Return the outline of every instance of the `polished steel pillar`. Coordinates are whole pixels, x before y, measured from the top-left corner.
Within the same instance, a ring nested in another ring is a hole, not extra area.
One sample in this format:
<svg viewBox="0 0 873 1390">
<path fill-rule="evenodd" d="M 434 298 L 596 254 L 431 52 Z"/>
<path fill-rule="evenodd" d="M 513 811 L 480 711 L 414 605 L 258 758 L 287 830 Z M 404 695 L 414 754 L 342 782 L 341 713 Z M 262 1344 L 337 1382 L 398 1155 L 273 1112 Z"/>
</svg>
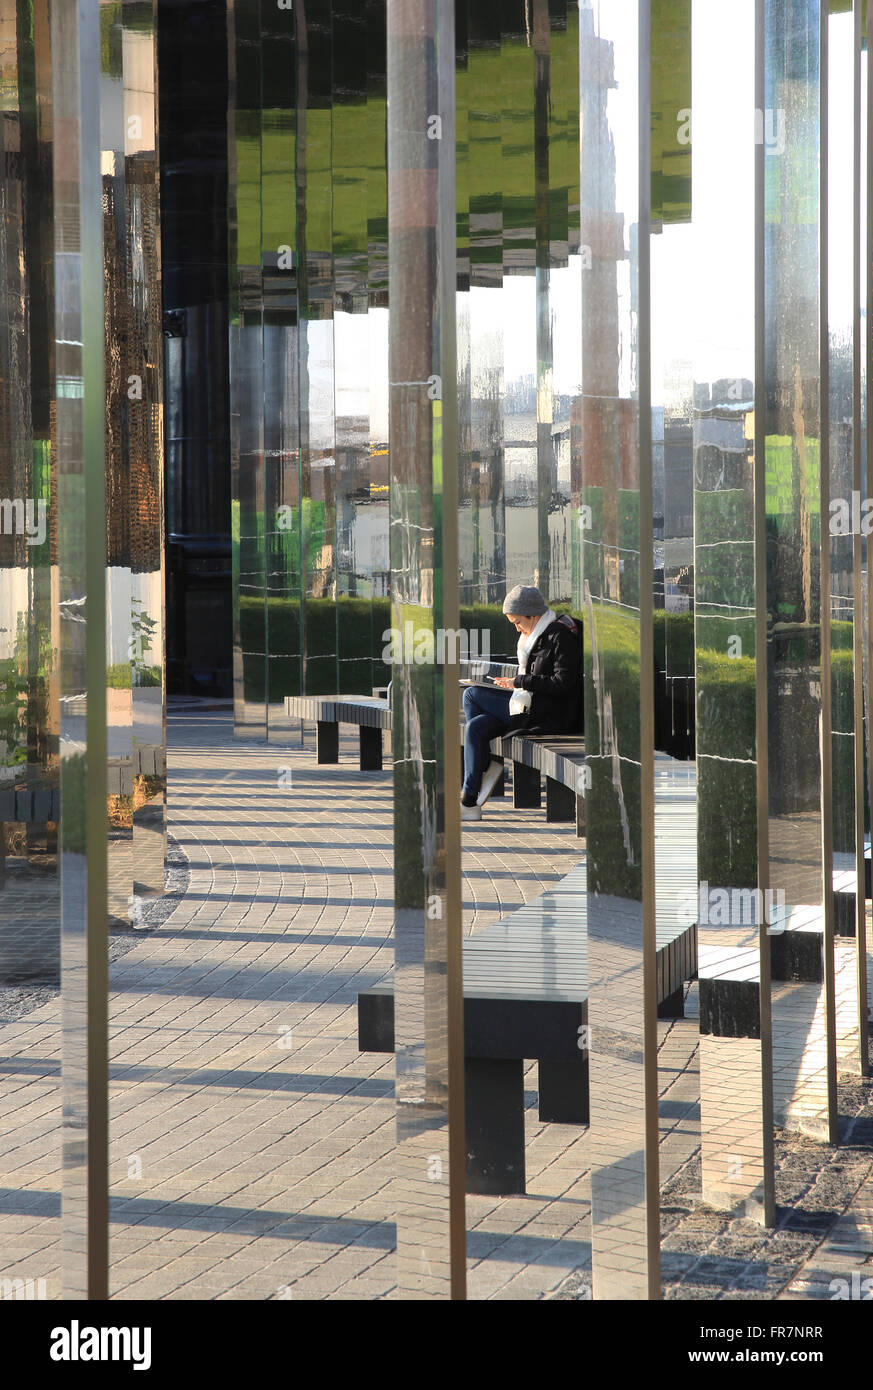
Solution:
<svg viewBox="0 0 873 1390">
<path fill-rule="evenodd" d="M 105 419 L 103 214 L 102 207 L 100 108 L 101 51 L 98 0 L 56 0 L 51 13 L 54 130 L 55 324 L 60 592 L 61 614 L 61 786 L 64 811 L 61 832 L 63 1172 L 63 1287 L 67 1297 L 101 1299 L 107 1296 L 108 1236 L 107 1153 L 107 824 Z"/>
<path fill-rule="evenodd" d="M 465 1286 L 463 1080 L 458 735 L 459 707 L 457 653 L 441 646 L 441 632 L 458 627 L 455 304 L 454 8 L 428 0 L 389 0 L 387 14 L 390 456 L 392 625 L 404 633 L 407 622 L 421 635 L 414 645 L 434 658 L 397 664 L 393 667 L 393 735 L 395 819 L 395 1037 L 397 1128 L 397 1263 L 400 1294 L 408 1298 L 464 1298 Z"/>
<path fill-rule="evenodd" d="M 660 1295 L 654 890 L 653 597 L 649 272 L 650 168 L 649 0 L 594 0 L 580 9 L 581 241 L 592 248 L 591 267 L 582 273 L 582 475 L 585 636 L 585 736 L 591 783 L 587 799 L 592 1248 L 595 1299 L 654 1298 Z"/>
<path fill-rule="evenodd" d="M 5 692 L 0 761 L 0 985 L 13 985 L 31 980 L 60 980 L 59 887 L 57 873 L 58 768 L 57 597 L 57 510 L 55 504 L 54 411 L 51 105 L 48 4 L 39 0 L 25 12 L 11 0 L 0 3 L 0 44 L 5 96 L 0 121 L 0 281 L 0 494 L 3 516 L 0 532 L 0 669 Z M 25 873 L 9 874 L 11 856 Z"/>
<path fill-rule="evenodd" d="M 769 988 L 768 897 L 758 875 L 759 775 L 766 758 L 766 727 L 756 730 L 756 683 L 765 679 L 756 659 L 755 577 L 756 573 L 755 256 L 756 171 L 762 154 L 755 142 L 755 0 L 736 0 L 727 33 L 707 0 L 696 0 L 692 17 L 694 105 L 692 180 L 694 248 L 694 536 L 697 776 L 698 780 L 698 902 L 694 905 L 698 931 L 702 1187 L 706 1202 L 770 1224 L 775 1210 Z"/>
<path fill-rule="evenodd" d="M 551 546 L 549 528 L 550 504 L 552 493 L 554 390 L 552 319 L 550 308 L 551 225 L 550 209 L 550 159 L 554 157 L 550 143 L 549 113 L 551 106 L 549 0 L 533 0 L 531 25 L 534 56 L 534 86 L 533 93 L 536 242 L 535 292 L 536 296 L 537 512 L 537 562 L 533 579 L 547 600 L 555 595 L 551 582 Z"/>
<path fill-rule="evenodd" d="M 870 329 L 870 317 L 873 310 L 873 276 L 870 272 L 869 259 L 873 238 L 873 143 L 870 134 L 873 117 L 873 96 L 869 76 L 869 36 L 873 15 L 873 0 L 857 0 L 856 48 L 859 52 L 856 101 L 858 137 L 855 270 L 857 326 L 855 341 L 855 367 L 857 432 L 862 453 L 857 473 L 866 496 L 873 497 L 873 414 L 870 397 L 873 338 Z M 863 706 L 861 717 L 865 731 L 863 751 L 856 752 L 856 778 L 860 777 L 869 801 L 869 783 L 873 766 L 873 724 L 870 719 L 871 628 L 869 623 L 873 585 L 870 563 L 871 550 L 869 537 L 860 541 L 860 574 L 856 579 L 858 623 L 860 630 L 861 659 L 855 667 L 862 689 L 856 696 Z M 873 954 L 865 931 L 864 951 L 858 953 L 859 999 L 866 989 L 867 1007 L 867 1057 L 869 1066 L 869 1013 L 873 996 Z M 868 872 L 864 848 L 859 856 L 866 883 Z M 858 811 L 856 823 L 865 824 Z M 869 846 L 870 834 L 868 829 L 865 839 Z"/>
<path fill-rule="evenodd" d="M 268 655 L 270 648 L 266 562 L 266 510 L 264 452 L 264 388 L 263 268 L 261 257 L 262 190 L 261 185 L 261 33 L 259 0 L 229 0 L 228 84 L 229 88 L 228 170 L 229 314 L 231 476 L 233 497 L 231 523 L 234 609 L 233 672 L 235 732 L 248 737 L 266 738 L 268 723 Z M 295 194 L 288 194 L 291 229 L 296 223 L 290 209 Z M 289 152 L 289 180 L 295 172 Z"/>
<path fill-rule="evenodd" d="M 125 92 L 124 72 L 126 49 L 122 10 L 103 11 L 101 38 L 112 58 L 101 63 L 101 174 L 103 201 L 103 241 L 106 282 L 104 330 L 108 349 L 105 356 L 106 426 L 105 446 L 107 530 L 106 588 L 108 807 L 108 920 L 113 929 L 127 925 L 130 912 L 135 920 L 141 910 L 133 900 L 133 676 L 137 663 L 132 641 L 133 627 L 132 549 L 134 533 L 130 494 L 132 475 L 136 475 L 136 417 L 145 374 L 141 365 L 129 396 L 129 354 L 134 338 L 129 288 L 126 146 L 154 140 L 153 97 L 144 132 L 140 101 Z"/>
<path fill-rule="evenodd" d="M 758 571 L 757 620 L 766 623 L 768 886 L 778 897 L 770 929 L 771 988 L 775 1122 L 826 1141 L 836 1141 L 836 1063 L 834 1009 L 830 708 L 830 681 L 823 686 L 822 673 L 830 670 L 830 616 L 822 528 L 827 519 L 828 438 L 821 396 L 827 369 L 821 347 L 821 169 L 827 158 L 821 144 L 821 87 L 826 29 L 819 0 L 761 0 L 758 46 L 762 90 L 757 133 L 764 165 L 762 198 L 757 208 L 763 260 L 755 314 L 763 336 L 756 375 L 756 422 L 764 474 L 756 521 L 766 537 L 765 574 Z"/>
<path fill-rule="evenodd" d="M 827 151 L 823 182 L 827 211 L 822 261 L 825 319 L 822 350 L 827 353 L 827 406 L 829 517 L 827 544 L 830 591 L 831 641 L 830 670 L 833 834 L 834 840 L 834 970 L 837 1061 L 840 1069 L 867 1073 L 866 918 L 864 880 L 864 780 L 862 582 L 862 536 L 842 525 L 854 494 L 861 495 L 861 297 L 860 216 L 862 181 L 860 125 L 862 17 L 860 5 L 827 13 L 827 66 L 822 98 L 823 138 Z"/>
</svg>

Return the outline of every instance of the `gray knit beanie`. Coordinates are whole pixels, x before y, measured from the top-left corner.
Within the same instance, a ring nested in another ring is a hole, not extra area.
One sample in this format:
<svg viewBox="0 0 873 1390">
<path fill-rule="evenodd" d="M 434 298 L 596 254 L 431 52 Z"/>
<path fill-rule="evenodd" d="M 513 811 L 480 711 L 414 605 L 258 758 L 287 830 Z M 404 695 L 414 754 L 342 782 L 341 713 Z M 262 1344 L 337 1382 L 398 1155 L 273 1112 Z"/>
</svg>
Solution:
<svg viewBox="0 0 873 1390">
<path fill-rule="evenodd" d="M 548 611 L 548 606 L 539 589 L 533 586 L 516 585 L 507 595 L 503 603 L 503 611 L 505 615 L 530 616 L 539 617 Z"/>
</svg>

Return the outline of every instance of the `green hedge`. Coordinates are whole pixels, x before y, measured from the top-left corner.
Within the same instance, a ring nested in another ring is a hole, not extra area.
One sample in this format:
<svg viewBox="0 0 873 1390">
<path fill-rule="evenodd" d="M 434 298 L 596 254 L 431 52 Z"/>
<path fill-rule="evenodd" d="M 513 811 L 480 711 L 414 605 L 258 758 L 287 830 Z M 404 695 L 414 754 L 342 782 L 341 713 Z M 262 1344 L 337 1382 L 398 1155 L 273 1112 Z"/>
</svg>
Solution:
<svg viewBox="0 0 873 1390">
<path fill-rule="evenodd" d="M 390 600 L 343 597 L 337 600 L 308 598 L 305 607 L 307 672 L 306 694 L 367 693 L 372 686 L 389 682 L 392 668 L 382 659 L 392 624 Z M 296 599 L 273 598 L 265 605 L 261 597 L 243 596 L 240 601 L 240 629 L 244 658 L 245 699 L 257 702 L 265 697 L 266 653 L 269 649 L 269 696 L 271 704 L 301 693 L 301 651 L 300 606 Z M 460 610 L 460 629 L 479 635 L 480 653 L 490 651 L 491 659 L 514 659 L 517 637 L 499 605 L 463 605 Z M 570 611 L 568 604 L 557 604 L 556 612 Z"/>
</svg>

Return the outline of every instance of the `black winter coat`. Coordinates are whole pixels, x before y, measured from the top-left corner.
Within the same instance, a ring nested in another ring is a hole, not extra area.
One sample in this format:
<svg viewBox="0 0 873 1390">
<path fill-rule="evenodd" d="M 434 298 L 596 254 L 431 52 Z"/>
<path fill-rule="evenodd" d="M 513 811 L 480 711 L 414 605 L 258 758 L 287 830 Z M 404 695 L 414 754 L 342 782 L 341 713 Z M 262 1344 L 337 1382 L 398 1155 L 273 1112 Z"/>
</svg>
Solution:
<svg viewBox="0 0 873 1390">
<path fill-rule="evenodd" d="M 531 709 L 513 719 L 513 724 L 527 733 L 566 733 L 583 731 L 582 640 L 562 622 L 554 621 L 539 637 L 528 654 L 525 673 L 515 676 L 514 686 L 532 692 Z"/>
</svg>

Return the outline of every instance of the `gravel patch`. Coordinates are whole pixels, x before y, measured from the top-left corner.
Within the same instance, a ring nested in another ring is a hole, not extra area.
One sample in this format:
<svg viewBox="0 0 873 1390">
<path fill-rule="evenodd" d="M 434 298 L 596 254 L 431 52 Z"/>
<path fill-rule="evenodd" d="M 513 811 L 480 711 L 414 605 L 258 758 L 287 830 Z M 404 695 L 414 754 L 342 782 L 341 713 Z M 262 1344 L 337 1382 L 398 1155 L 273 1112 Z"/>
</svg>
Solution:
<svg viewBox="0 0 873 1390">
<path fill-rule="evenodd" d="M 701 1164 L 699 1148 L 663 1187 L 661 1209 L 662 1251 L 662 1296 L 668 1300 L 740 1300 L 777 1298 L 826 1238 L 836 1221 L 845 1213 L 873 1169 L 873 1079 L 848 1075 L 840 1077 L 840 1147 L 823 1145 L 798 1134 L 777 1130 L 775 1139 L 777 1212 L 775 1227 L 768 1229 L 709 1207 L 701 1201 Z M 575 1270 L 552 1297 L 565 1300 L 591 1299 L 591 1270 Z"/>
</svg>

